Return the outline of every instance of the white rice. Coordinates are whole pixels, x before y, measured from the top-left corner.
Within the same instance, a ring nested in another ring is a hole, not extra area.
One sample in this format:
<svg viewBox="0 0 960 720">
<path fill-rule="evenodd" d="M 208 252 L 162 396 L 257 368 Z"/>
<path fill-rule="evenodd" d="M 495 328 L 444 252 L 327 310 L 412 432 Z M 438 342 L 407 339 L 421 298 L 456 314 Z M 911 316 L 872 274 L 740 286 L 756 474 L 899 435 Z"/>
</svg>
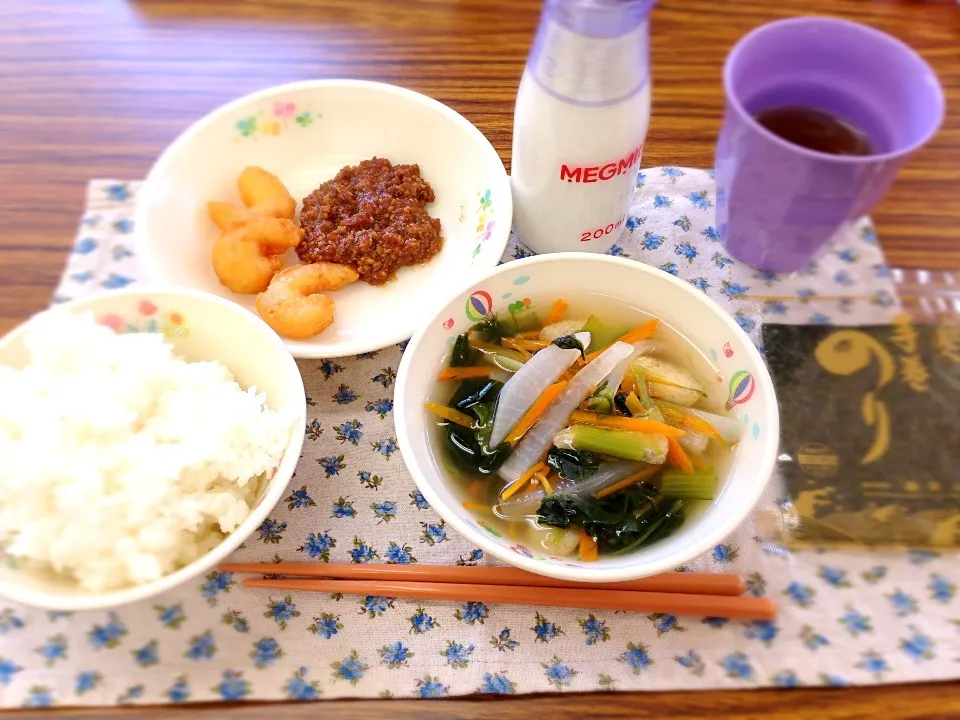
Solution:
<svg viewBox="0 0 960 720">
<path fill-rule="evenodd" d="M 188 362 L 174 355 L 173 348 L 161 334 L 117 334 L 86 317 L 53 310 L 35 320 L 25 339 L 31 362 L 22 371 L 0 366 L 0 544 L 10 555 L 76 579 L 84 589 L 100 591 L 150 582 L 190 562 L 216 545 L 248 516 L 260 488 L 260 476 L 271 477 L 290 439 L 293 419 L 266 407 L 264 395 L 239 387 L 228 368 L 219 362 Z"/>
</svg>

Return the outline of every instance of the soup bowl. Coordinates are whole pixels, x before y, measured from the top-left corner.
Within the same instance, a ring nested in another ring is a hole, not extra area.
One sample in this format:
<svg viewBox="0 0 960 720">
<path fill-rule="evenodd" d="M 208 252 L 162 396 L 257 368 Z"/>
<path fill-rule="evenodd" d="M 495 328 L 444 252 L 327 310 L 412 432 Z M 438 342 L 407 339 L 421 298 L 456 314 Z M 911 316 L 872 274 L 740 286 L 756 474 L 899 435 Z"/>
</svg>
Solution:
<svg viewBox="0 0 960 720">
<path fill-rule="evenodd" d="M 773 471 L 779 439 L 779 417 L 773 384 L 761 357 L 747 335 L 723 309 L 691 285 L 650 266 L 618 258 L 582 253 L 559 253 L 504 264 L 457 294 L 409 341 L 398 370 L 395 399 L 397 437 L 404 460 L 426 500 L 458 532 L 497 559 L 528 571 L 565 580 L 603 582 L 637 579 L 672 569 L 707 551 L 729 534 L 752 510 Z M 744 424 L 741 438 L 719 472 L 719 487 L 712 501 L 695 510 L 673 534 L 625 555 L 602 555 L 594 562 L 583 562 L 575 556 L 559 557 L 512 541 L 489 517 L 466 510 L 458 483 L 445 468 L 439 444 L 431 436 L 434 420 L 423 407 L 425 399 L 447 400 L 435 379 L 445 363 L 454 339 L 491 311 L 502 312 L 519 303 L 546 315 L 555 299 L 562 297 L 573 303 L 579 297 L 602 317 L 604 307 L 617 314 L 633 311 L 654 315 L 688 340 L 708 360 L 712 377 L 702 379 L 708 399 Z"/>
</svg>

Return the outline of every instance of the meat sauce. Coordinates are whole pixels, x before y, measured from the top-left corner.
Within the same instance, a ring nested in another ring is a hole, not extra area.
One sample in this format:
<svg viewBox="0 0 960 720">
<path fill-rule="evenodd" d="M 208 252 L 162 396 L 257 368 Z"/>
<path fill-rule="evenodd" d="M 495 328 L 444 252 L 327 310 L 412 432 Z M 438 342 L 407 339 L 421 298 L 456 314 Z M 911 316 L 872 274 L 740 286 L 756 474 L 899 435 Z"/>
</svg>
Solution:
<svg viewBox="0 0 960 720">
<path fill-rule="evenodd" d="M 398 268 L 428 261 L 442 249 L 441 223 L 426 212 L 425 205 L 435 200 L 434 190 L 421 176 L 418 164 L 394 165 L 386 159 L 376 157 L 356 165 L 342 168 L 334 178 L 322 184 L 304 200 L 300 218 L 303 238 L 297 247 L 297 254 L 304 263 L 330 262 L 353 267 L 364 281 L 372 285 L 380 285 L 395 277 Z"/>
</svg>

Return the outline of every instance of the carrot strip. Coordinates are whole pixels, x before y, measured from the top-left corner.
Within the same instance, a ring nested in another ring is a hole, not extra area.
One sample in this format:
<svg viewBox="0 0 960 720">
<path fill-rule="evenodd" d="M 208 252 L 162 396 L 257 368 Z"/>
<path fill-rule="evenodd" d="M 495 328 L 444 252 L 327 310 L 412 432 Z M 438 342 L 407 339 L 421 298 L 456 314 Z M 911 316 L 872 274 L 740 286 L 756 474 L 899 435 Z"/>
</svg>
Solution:
<svg viewBox="0 0 960 720">
<path fill-rule="evenodd" d="M 467 488 L 467 491 L 471 498 L 478 500 L 483 497 L 483 493 L 487 483 L 477 480 L 470 483 Z"/>
<path fill-rule="evenodd" d="M 723 438 L 712 424 L 692 413 L 686 413 L 670 407 L 657 405 L 659 406 L 664 417 L 672 422 L 672 423 L 686 427 L 693 431 L 710 436 L 716 440 L 722 447 L 728 447 L 729 445 Z"/>
<path fill-rule="evenodd" d="M 648 479 L 654 475 L 660 468 L 660 466 L 652 465 L 610 486 L 599 491 L 595 495 L 595 499 L 601 499 L 633 485 Z"/>
<path fill-rule="evenodd" d="M 664 417 L 676 424 L 685 426 L 696 432 L 711 436 L 722 446 L 728 446 L 728 444 L 713 425 L 704 419 L 694 413 L 685 411 L 681 408 L 664 403 L 657 403 Z"/>
<path fill-rule="evenodd" d="M 501 494 L 501 500 L 506 500 L 514 494 L 538 473 L 547 467 L 546 462 L 541 462 L 536 464 L 520 476 L 516 481 L 505 488 Z"/>
<path fill-rule="evenodd" d="M 452 367 L 446 368 L 439 373 L 437 377 L 438 380 L 470 379 L 475 378 L 488 377 L 495 368 L 492 366 L 469 366 L 467 367 Z"/>
<path fill-rule="evenodd" d="M 683 426 L 689 428 L 693 431 L 709 436 L 723 448 L 729 448 L 730 444 L 723 437 L 710 423 L 697 416 L 691 414 L 680 419 L 678 423 Z"/>
<path fill-rule="evenodd" d="M 680 424 L 687 416 L 687 414 L 683 412 L 667 406 L 657 405 L 660 409 L 664 417 L 665 418 L 675 423 Z M 692 430 L 697 428 L 691 426 Z"/>
<path fill-rule="evenodd" d="M 506 442 L 513 444 L 522 437 L 525 432 L 530 428 L 565 387 L 567 383 L 564 380 L 547 387 L 521 419 L 505 438 Z"/>
<path fill-rule="evenodd" d="M 552 343 L 546 340 L 532 339 L 523 339 L 518 342 L 523 348 L 531 351 L 535 351 L 549 347 Z"/>
<path fill-rule="evenodd" d="M 616 342 L 624 342 L 628 344 L 632 344 L 652 337 L 655 332 L 658 323 L 658 319 L 654 319 L 629 331 L 619 338 Z M 606 346 L 586 355 L 586 362 L 590 362 L 604 352 L 610 346 Z"/>
<path fill-rule="evenodd" d="M 653 319 L 635 328 L 623 335 L 618 341 L 629 344 L 633 344 L 642 340 L 649 339 L 655 333 L 658 323 L 658 319 Z"/>
<path fill-rule="evenodd" d="M 487 504 L 476 502 L 465 501 L 461 503 L 463 508 L 470 511 L 479 513 L 492 514 L 492 508 Z"/>
<path fill-rule="evenodd" d="M 694 468 L 691 460 L 675 438 L 668 437 L 668 448 L 667 461 L 672 464 L 680 468 L 683 473 L 688 475 L 694 473 Z"/>
<path fill-rule="evenodd" d="M 540 336 L 540 330 L 533 330 L 519 333 L 517 337 L 521 338 L 538 340 Z"/>
<path fill-rule="evenodd" d="M 586 562 L 595 562 L 598 558 L 598 548 L 596 542 L 585 530 L 581 529 L 579 544 L 579 560 Z"/>
<path fill-rule="evenodd" d="M 466 428 L 472 428 L 474 424 L 473 418 L 468 415 L 457 410 L 449 407 L 430 402 L 425 402 L 424 407 L 438 416 L 444 419 Z"/>
<path fill-rule="evenodd" d="M 693 414 L 687 414 L 671 408 L 661 407 L 661 411 L 666 419 L 677 425 L 683 426 L 695 432 L 710 436 L 723 447 L 729 447 L 729 445 L 711 424 L 699 417 Z"/>
<path fill-rule="evenodd" d="M 579 423 L 615 429 L 629 430 L 670 437 L 678 437 L 683 435 L 684 431 L 661 422 L 639 418 L 615 416 L 605 416 L 590 412 L 580 411 L 574 411 L 569 419 L 573 423 Z"/>
<path fill-rule="evenodd" d="M 544 324 L 545 325 L 549 325 L 560 321 L 568 307 L 567 303 L 564 299 L 560 298 L 555 301 L 555 302 Z"/>
<path fill-rule="evenodd" d="M 712 424 L 693 414 L 685 414 L 680 417 L 679 422 L 695 431 L 710 435 L 719 437 L 719 433 Z"/>
</svg>

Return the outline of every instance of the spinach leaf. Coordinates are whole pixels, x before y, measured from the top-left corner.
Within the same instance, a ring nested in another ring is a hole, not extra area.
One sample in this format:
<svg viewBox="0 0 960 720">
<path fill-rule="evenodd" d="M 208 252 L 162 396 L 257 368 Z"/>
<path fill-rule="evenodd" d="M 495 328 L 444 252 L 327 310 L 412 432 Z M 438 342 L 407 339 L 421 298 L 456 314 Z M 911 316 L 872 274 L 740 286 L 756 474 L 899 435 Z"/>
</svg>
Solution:
<svg viewBox="0 0 960 720">
<path fill-rule="evenodd" d="M 479 322 L 472 327 L 472 330 L 480 335 L 483 340 L 490 343 L 498 342 L 502 338 L 512 336 L 514 333 L 508 328 L 506 324 L 499 320 L 495 313 L 489 313 Z"/>
<path fill-rule="evenodd" d="M 565 335 L 557 338 L 551 343 L 562 349 L 574 349 L 579 351 L 583 359 L 585 360 L 585 348 L 582 342 L 573 335 Z"/>
<path fill-rule="evenodd" d="M 491 448 L 489 444 L 489 439 L 492 426 L 484 432 L 483 428 L 473 431 L 451 423 L 447 427 L 446 439 L 448 448 L 454 460 L 464 469 L 486 475 L 494 472 L 500 467 L 510 454 L 511 448 L 509 444 L 503 443 Z"/>
<path fill-rule="evenodd" d="M 458 336 L 454 342 L 449 363 L 450 367 L 463 367 L 472 365 L 477 352 L 470 346 L 467 334 L 465 333 Z"/>
<path fill-rule="evenodd" d="M 636 532 L 635 538 L 613 553 L 615 555 L 621 555 L 629 553 L 647 542 L 652 542 L 669 534 L 683 522 L 683 504 L 682 500 L 677 499 L 661 514 Z"/>
<path fill-rule="evenodd" d="M 567 528 L 571 524 L 583 517 L 585 513 L 582 508 L 579 496 L 563 493 L 556 493 L 544 498 L 538 510 L 538 521 L 542 524 L 560 528 Z"/>
<path fill-rule="evenodd" d="M 598 469 L 600 462 L 600 457 L 593 452 L 553 447 L 549 451 L 546 461 L 547 465 L 557 471 L 564 480 L 581 481 L 593 475 Z"/>
<path fill-rule="evenodd" d="M 476 405 L 493 402 L 495 403 L 503 386 L 500 382 L 487 379 L 473 379 L 462 382 L 451 398 L 449 405 L 463 412 L 467 412 Z"/>
<path fill-rule="evenodd" d="M 538 521 L 544 525 L 565 528 L 571 525 L 581 525 L 589 535 L 596 537 L 602 551 L 614 553 L 624 553 L 671 534 L 683 521 L 683 503 L 679 500 L 666 500 L 658 496 L 655 488 L 641 483 L 614 495 L 598 500 L 594 498 L 584 498 L 566 493 L 556 493 L 543 499 L 538 511 Z"/>
<path fill-rule="evenodd" d="M 506 442 L 494 447 L 490 446 L 495 406 L 503 384 L 499 382 L 485 379 L 464 381 L 457 389 L 450 401 L 451 406 L 472 416 L 476 420 L 474 428 L 467 428 L 451 423 L 447 423 L 445 429 L 446 446 L 452 458 L 465 470 L 487 474 L 496 471 L 509 455 L 511 448 Z"/>
</svg>

